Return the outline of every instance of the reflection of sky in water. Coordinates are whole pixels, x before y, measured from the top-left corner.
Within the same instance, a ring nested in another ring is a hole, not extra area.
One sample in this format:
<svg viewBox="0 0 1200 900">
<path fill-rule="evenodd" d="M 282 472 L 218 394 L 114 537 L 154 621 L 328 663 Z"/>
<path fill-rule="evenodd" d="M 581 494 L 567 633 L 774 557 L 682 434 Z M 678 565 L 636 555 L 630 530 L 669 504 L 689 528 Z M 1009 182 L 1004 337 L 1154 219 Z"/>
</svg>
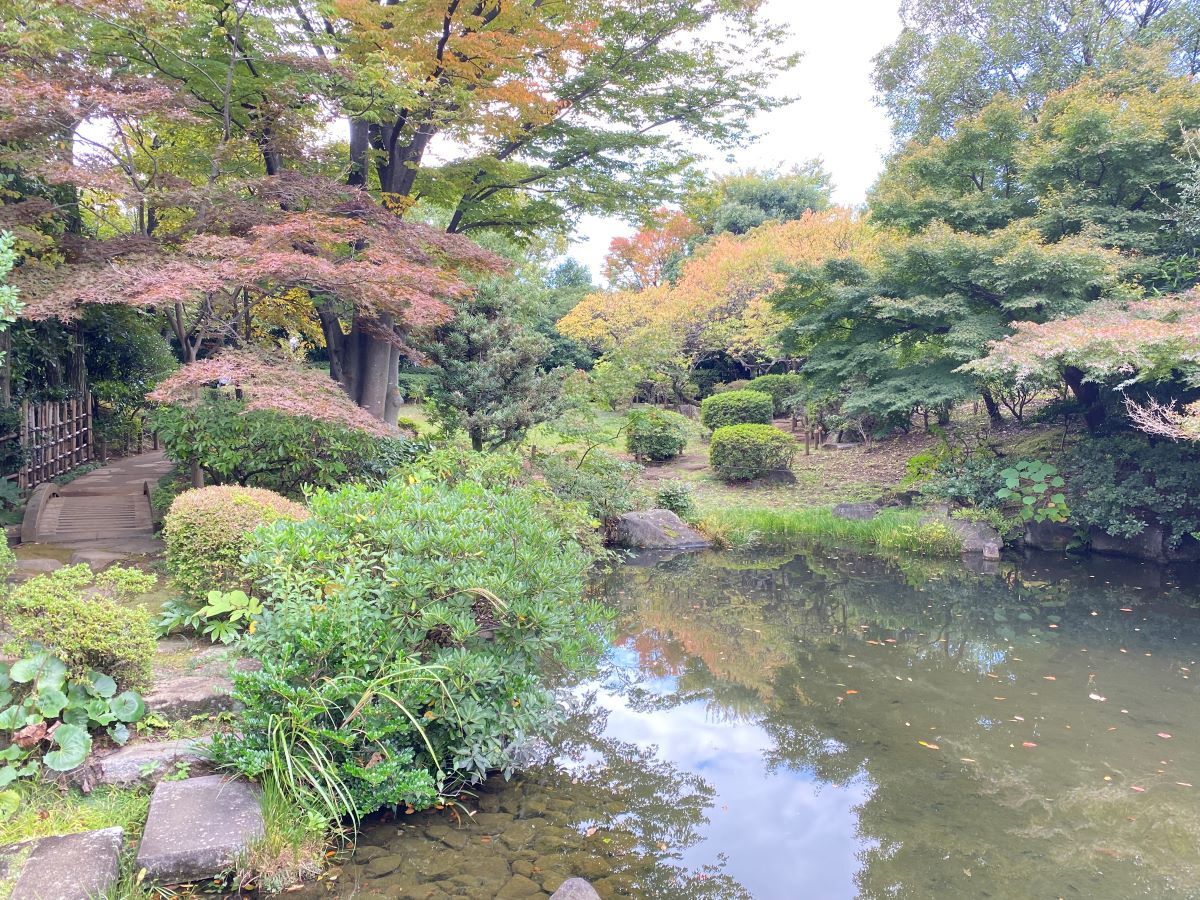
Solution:
<svg viewBox="0 0 1200 900">
<path fill-rule="evenodd" d="M 773 741 L 754 721 L 717 721 L 709 713 L 706 702 L 700 699 L 671 709 L 642 712 L 632 709 L 611 682 L 597 692 L 597 702 L 609 711 L 607 735 L 644 747 L 657 746 L 658 756 L 704 778 L 717 791 L 716 806 L 706 812 L 711 822 L 704 830 L 705 839 L 683 853 L 682 864 L 694 869 L 728 860 L 723 871 L 743 885 L 758 900 L 794 900 L 800 896 L 832 900 L 856 896 L 854 879 L 863 845 L 857 835 L 855 807 L 867 800 L 872 789 L 865 778 L 840 786 L 820 782 L 811 772 L 780 767 L 777 772 L 767 773 L 763 760 Z M 677 687 L 677 678 L 637 678 L 639 687 L 657 694 L 671 694 Z M 609 659 L 620 668 L 637 671 L 639 661 L 634 651 L 616 646 Z"/>
</svg>

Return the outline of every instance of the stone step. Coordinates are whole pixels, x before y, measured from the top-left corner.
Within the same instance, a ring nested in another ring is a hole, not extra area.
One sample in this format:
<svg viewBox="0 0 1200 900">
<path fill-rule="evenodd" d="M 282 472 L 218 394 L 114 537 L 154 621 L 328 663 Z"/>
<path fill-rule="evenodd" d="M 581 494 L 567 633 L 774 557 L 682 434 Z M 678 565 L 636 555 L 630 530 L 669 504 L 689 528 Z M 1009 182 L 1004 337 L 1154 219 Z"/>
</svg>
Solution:
<svg viewBox="0 0 1200 900">
<path fill-rule="evenodd" d="M 243 780 L 230 780 L 218 774 L 183 780 L 160 782 L 152 795 L 148 817 L 137 856 L 136 867 L 145 870 L 147 879 L 166 885 L 210 879 L 226 871 L 265 834 L 259 792 L 255 786 Z"/>
<path fill-rule="evenodd" d="M 36 839 L 0 848 L 0 895 L 19 900 L 90 900 L 107 895 L 119 878 L 119 860 L 124 834 L 123 829 L 115 827 L 102 830 Z"/>
</svg>

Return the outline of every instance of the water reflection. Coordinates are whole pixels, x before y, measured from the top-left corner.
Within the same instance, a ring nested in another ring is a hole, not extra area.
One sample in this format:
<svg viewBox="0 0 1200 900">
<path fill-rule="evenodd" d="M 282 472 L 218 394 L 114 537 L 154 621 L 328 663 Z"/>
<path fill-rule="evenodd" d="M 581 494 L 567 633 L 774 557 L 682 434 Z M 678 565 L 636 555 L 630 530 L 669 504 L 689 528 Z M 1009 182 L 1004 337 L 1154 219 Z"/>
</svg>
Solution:
<svg viewBox="0 0 1200 900">
<path fill-rule="evenodd" d="M 1199 653 L 1193 590 L 1147 570 L 1025 564 L 1004 566 L 996 576 L 976 576 L 946 566 L 895 567 L 841 552 L 753 560 L 712 553 L 617 569 L 597 587 L 623 610 L 622 628 L 607 679 L 610 733 L 640 745 L 657 744 L 660 757 L 706 777 L 718 795 L 703 840 L 682 857 L 693 865 L 720 849 L 728 859 L 725 871 L 756 897 L 1033 896 L 1197 896 L 1199 826 L 1193 784 L 1200 784 L 1196 692 L 1191 673 Z"/>
</svg>

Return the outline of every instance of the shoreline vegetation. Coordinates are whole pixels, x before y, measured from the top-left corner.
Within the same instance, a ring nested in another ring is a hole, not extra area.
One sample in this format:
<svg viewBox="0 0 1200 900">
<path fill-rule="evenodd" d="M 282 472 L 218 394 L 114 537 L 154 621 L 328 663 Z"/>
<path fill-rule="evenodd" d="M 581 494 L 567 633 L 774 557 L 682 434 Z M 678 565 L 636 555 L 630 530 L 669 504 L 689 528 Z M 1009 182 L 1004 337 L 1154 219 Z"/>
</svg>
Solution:
<svg viewBox="0 0 1200 900">
<path fill-rule="evenodd" d="M 854 520 L 841 517 L 828 508 L 810 508 L 786 510 L 747 507 L 711 511 L 700 516 L 698 526 L 721 546 L 732 549 L 777 548 L 800 543 L 873 550 L 884 556 L 905 553 L 937 557 L 953 557 L 962 553 L 962 539 L 943 524 L 926 521 L 927 514 L 917 509 L 884 509 L 869 520 Z"/>
</svg>

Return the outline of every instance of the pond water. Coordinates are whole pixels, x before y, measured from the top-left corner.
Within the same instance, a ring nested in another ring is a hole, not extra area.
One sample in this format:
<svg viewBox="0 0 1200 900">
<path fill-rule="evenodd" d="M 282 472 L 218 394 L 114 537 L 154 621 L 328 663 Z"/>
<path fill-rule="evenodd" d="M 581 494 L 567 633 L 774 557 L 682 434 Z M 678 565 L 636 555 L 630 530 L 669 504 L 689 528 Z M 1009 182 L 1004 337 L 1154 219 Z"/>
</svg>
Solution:
<svg viewBox="0 0 1200 900">
<path fill-rule="evenodd" d="M 911 561 L 899 565 L 846 552 L 806 550 L 761 557 L 714 553 L 636 559 L 596 578 L 594 589 L 620 612 L 618 634 L 598 679 L 565 693 L 571 721 L 541 766 L 519 780 L 485 784 L 461 827 L 446 810 L 372 823 L 352 859 L 311 896 L 447 897 L 545 897 L 568 874 L 590 877 L 604 897 L 720 898 L 985 897 L 1093 898 L 1200 897 L 1200 593 L 1191 575 L 1130 563 L 1049 559 L 1002 563 L 994 573 L 973 574 L 956 565 Z"/>
</svg>

